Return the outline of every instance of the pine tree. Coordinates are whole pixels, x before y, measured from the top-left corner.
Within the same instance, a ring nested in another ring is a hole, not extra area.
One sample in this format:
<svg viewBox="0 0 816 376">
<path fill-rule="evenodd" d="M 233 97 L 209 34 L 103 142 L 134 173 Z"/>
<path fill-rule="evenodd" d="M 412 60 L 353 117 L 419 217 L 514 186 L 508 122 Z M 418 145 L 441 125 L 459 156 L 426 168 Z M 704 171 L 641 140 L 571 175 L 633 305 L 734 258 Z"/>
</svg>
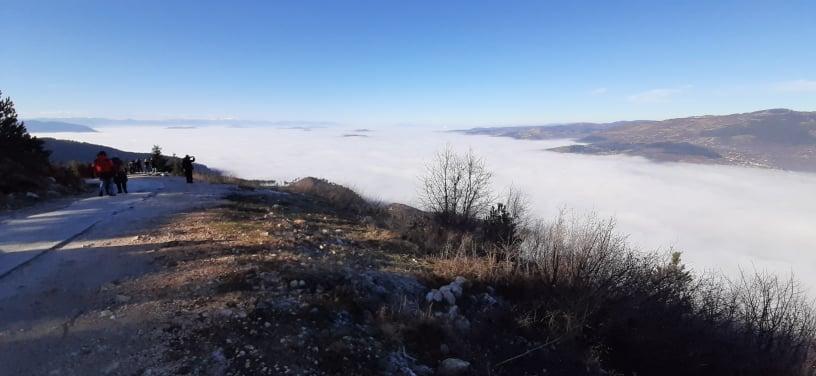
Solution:
<svg viewBox="0 0 816 376">
<path fill-rule="evenodd" d="M 485 238 L 489 241 L 499 244 L 509 245 L 515 243 L 517 239 L 517 224 L 515 220 L 508 210 L 506 205 L 499 203 L 491 208 L 484 222 Z"/>
<path fill-rule="evenodd" d="M 174 153 L 170 159 L 170 166 L 169 168 L 173 176 L 181 176 L 184 174 L 183 169 L 182 162 L 181 158 L 177 157 L 175 153 Z"/>
<path fill-rule="evenodd" d="M 155 167 L 157 171 L 166 172 L 167 166 L 167 158 L 162 155 L 162 148 L 158 145 L 154 145 L 152 149 L 151 163 Z"/>
<path fill-rule="evenodd" d="M 7 193 L 39 190 L 48 184 L 46 178 L 50 167 L 49 158 L 50 152 L 43 149 L 43 141 L 29 134 L 23 122 L 18 121 L 17 114 L 12 100 L 8 97 L 2 99 L 2 91 L 0 91 L 0 176 L 4 176 L 0 181 L 0 192 Z"/>
</svg>

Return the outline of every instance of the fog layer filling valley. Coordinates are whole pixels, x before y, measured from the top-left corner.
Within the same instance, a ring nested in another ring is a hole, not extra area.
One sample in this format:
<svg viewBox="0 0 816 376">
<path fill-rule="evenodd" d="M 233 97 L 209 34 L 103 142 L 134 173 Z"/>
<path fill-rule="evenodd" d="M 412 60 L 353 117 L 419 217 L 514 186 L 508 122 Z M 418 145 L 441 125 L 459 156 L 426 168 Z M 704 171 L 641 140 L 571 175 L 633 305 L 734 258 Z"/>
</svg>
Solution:
<svg viewBox="0 0 816 376">
<path fill-rule="evenodd" d="M 562 208 L 579 216 L 594 212 L 600 217 L 615 217 L 620 232 L 628 234 L 631 243 L 643 250 L 674 248 L 683 252 L 683 260 L 696 271 L 717 269 L 734 274 L 739 268 L 767 270 L 787 275 L 792 272 L 809 288 L 811 296 L 816 289 L 816 175 L 738 167 L 651 162 L 638 157 L 563 154 L 544 150 L 570 141 L 532 141 L 482 136 L 469 136 L 427 129 L 387 128 L 364 133 L 366 137 L 342 137 L 351 130 L 338 128 L 300 129 L 208 127 L 191 129 L 167 129 L 156 127 L 99 128 L 99 133 L 49 133 L 41 136 L 97 143 L 129 151 L 149 151 L 152 145 L 159 144 L 166 154 L 193 155 L 203 164 L 228 171 L 242 178 L 286 180 L 308 176 L 322 177 L 354 188 L 366 195 L 388 201 L 418 205 L 419 177 L 434 153 L 448 144 L 461 152 L 470 148 L 485 161 L 494 173 L 495 189 L 500 191 L 512 184 L 529 195 L 536 216 L 552 220 Z"/>
</svg>

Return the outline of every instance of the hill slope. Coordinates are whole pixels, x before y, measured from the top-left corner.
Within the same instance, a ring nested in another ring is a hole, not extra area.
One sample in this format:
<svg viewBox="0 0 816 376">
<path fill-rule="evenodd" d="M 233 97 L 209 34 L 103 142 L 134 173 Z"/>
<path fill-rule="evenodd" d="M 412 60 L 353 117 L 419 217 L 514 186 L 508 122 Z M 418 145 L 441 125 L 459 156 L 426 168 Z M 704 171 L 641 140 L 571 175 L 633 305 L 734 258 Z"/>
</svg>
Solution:
<svg viewBox="0 0 816 376">
<path fill-rule="evenodd" d="M 51 151 L 50 162 L 58 164 L 65 164 L 72 161 L 76 161 L 86 163 L 91 163 L 94 159 L 97 153 L 102 150 L 106 151 L 109 157 L 117 157 L 126 161 L 138 159 L 149 158 L 152 154 L 125 151 L 107 146 L 89 143 L 49 138 L 40 138 L 44 143 L 44 149 Z M 196 173 L 221 175 L 222 172 L 199 163 L 194 163 Z M 172 163 L 174 157 L 166 156 Z"/>
<path fill-rule="evenodd" d="M 637 155 L 660 161 L 673 161 L 743 165 L 802 171 L 816 172 L 816 112 L 802 112 L 785 109 L 772 109 L 755 112 L 717 116 L 702 116 L 655 121 L 633 121 L 602 124 L 582 123 L 532 127 L 487 128 L 467 129 L 466 134 L 483 134 L 528 139 L 574 138 L 585 144 L 555 148 L 553 151 L 592 154 L 624 154 Z"/>
<path fill-rule="evenodd" d="M 150 153 L 140 153 L 124 151 L 106 146 L 82 142 L 49 138 L 39 138 L 44 141 L 44 148 L 52 152 L 50 156 L 52 163 L 66 163 L 71 161 L 92 162 L 99 150 L 104 150 L 112 157 L 118 157 L 124 160 L 130 160 L 149 157 Z"/>
</svg>

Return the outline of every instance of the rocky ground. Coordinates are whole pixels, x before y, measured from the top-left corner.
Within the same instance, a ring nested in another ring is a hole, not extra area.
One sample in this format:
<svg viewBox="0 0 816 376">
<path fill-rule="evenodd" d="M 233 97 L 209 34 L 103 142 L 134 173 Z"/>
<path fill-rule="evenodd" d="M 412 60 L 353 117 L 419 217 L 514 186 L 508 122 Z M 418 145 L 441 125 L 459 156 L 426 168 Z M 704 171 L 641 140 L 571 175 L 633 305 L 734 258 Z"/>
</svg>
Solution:
<svg viewBox="0 0 816 376">
<path fill-rule="evenodd" d="M 80 197 L 91 197 L 95 192 L 95 185 L 89 184 L 84 186 L 68 187 L 63 185 L 57 184 L 53 177 L 48 180 L 49 185 L 46 191 L 38 193 L 30 191 L 5 194 L 0 193 L 0 216 L 15 211 L 31 207 L 37 205 L 41 208 L 45 205 L 59 206 L 71 201 L 75 200 Z"/>
<path fill-rule="evenodd" d="M 494 288 L 439 270 L 438 259 L 424 252 L 391 222 L 419 213 L 403 204 L 379 208 L 370 213 L 341 209 L 306 195 L 281 191 L 249 189 L 231 194 L 220 206 L 197 209 L 141 227 L 125 235 L 77 240 L 76 248 L 105 247 L 105 251 L 118 250 L 133 270 L 129 274 L 98 286 L 67 322 L 55 322 L 52 328 L 0 333 L 0 344 L 17 346 L 15 353 L 27 353 L 28 362 L 10 370 L 56 375 L 370 375 L 546 374 L 577 374 L 551 371 L 574 369 L 583 374 L 600 374 L 587 369 L 585 360 L 569 361 L 555 354 L 543 362 L 526 355 L 549 352 L 558 341 L 524 335 L 535 318 L 519 323 L 510 306 Z M 105 269 L 104 265 L 91 265 L 86 269 Z M 47 304 L 60 304 L 54 296 Z"/>
<path fill-rule="evenodd" d="M 99 314 L 103 317 L 121 317 L 153 311 L 157 329 L 141 333 L 145 341 L 159 344 L 147 357 L 155 360 L 154 364 L 137 371 L 143 374 L 216 374 L 226 375 L 303 374 L 370 374 L 411 363 L 407 354 L 395 353 L 377 326 L 378 316 L 394 314 L 376 309 L 413 300 L 424 293 L 425 287 L 414 278 L 401 274 L 418 265 L 404 254 L 386 252 L 408 247 L 393 234 L 328 211 L 301 196 L 278 194 L 232 196 L 229 205 L 210 210 L 187 214 L 170 225 L 171 231 L 160 230 L 136 240 L 162 245 L 150 251 L 160 268 L 157 272 L 113 286 L 104 292 L 115 304 Z"/>
</svg>

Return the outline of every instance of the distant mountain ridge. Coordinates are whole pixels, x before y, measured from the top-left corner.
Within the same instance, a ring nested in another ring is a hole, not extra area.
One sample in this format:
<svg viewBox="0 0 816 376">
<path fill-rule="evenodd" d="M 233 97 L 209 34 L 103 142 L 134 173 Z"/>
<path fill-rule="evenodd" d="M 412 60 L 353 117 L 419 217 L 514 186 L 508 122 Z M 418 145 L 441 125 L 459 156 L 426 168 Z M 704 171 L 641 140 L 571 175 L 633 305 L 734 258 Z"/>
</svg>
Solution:
<svg viewBox="0 0 816 376">
<path fill-rule="evenodd" d="M 308 128 L 321 128 L 332 127 L 340 124 L 328 121 L 288 120 L 278 121 L 256 120 L 222 119 L 197 119 L 193 118 L 189 119 L 149 119 L 145 120 L 131 119 L 116 119 L 85 117 L 73 117 L 71 118 L 40 118 L 27 120 L 26 123 L 30 121 L 47 122 L 62 122 L 82 125 L 89 127 L 139 126 L 157 126 L 172 127 L 176 128 L 181 127 L 226 126 L 243 127 L 278 127 L 285 128 L 289 127 Z"/>
<path fill-rule="evenodd" d="M 477 128 L 461 131 L 467 134 L 478 134 L 525 139 L 576 139 L 580 144 L 550 149 L 561 152 L 603 155 L 620 154 L 638 155 L 657 161 L 675 161 L 699 163 L 729 164 L 812 172 L 816 172 L 816 112 L 804 112 L 785 109 L 769 109 L 755 112 L 726 115 L 710 115 L 671 119 L 659 121 L 649 120 L 625 121 L 610 123 L 579 123 L 544 126 Z"/>
<path fill-rule="evenodd" d="M 66 132 L 96 132 L 96 130 L 88 126 L 84 125 L 59 121 L 45 120 L 26 120 L 24 123 L 28 131 L 34 133 L 43 133 Z"/>
</svg>

